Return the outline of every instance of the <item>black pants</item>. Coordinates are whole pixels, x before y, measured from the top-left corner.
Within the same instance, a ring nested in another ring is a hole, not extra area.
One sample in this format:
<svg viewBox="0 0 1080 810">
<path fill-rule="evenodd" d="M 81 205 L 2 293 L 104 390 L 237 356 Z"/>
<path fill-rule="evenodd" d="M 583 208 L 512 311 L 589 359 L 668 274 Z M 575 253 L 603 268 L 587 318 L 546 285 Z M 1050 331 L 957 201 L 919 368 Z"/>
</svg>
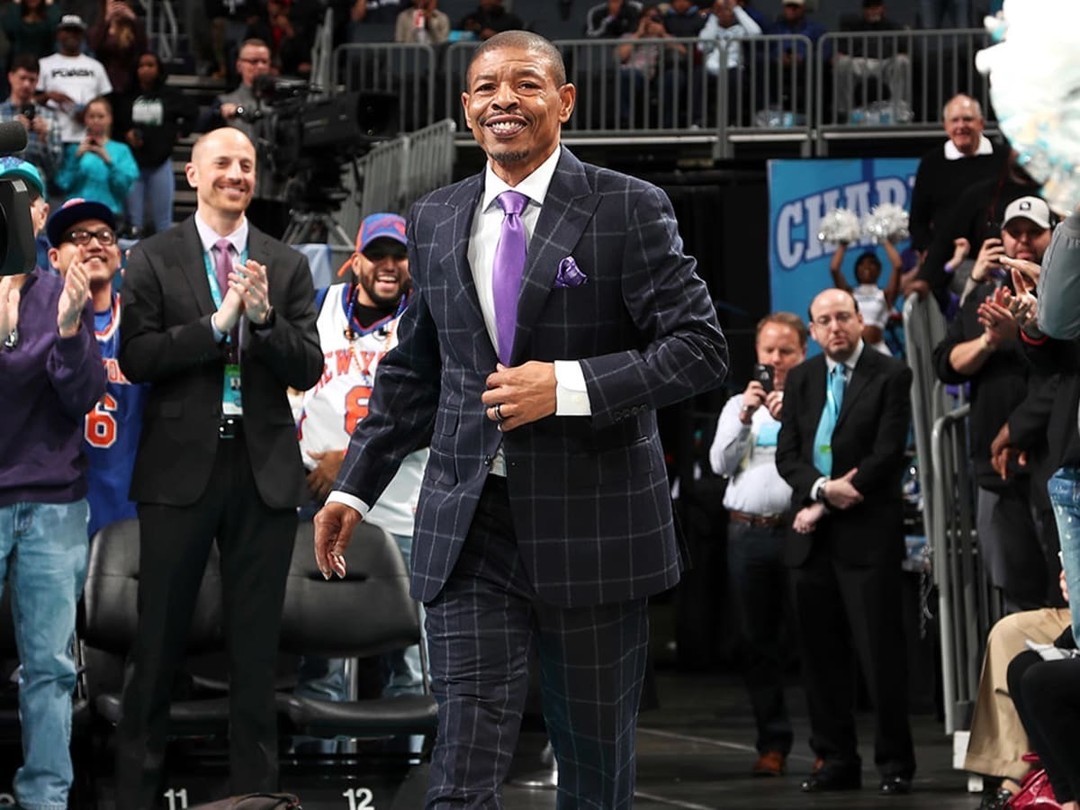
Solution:
<svg viewBox="0 0 1080 810">
<path fill-rule="evenodd" d="M 1026 651 L 1015 657 L 1009 667 L 1007 678 L 1009 691 L 1030 741 L 1046 770 L 1058 802 L 1063 803 L 1076 800 L 1080 795 L 1080 658 L 1046 662 L 1035 651 Z"/>
<path fill-rule="evenodd" d="M 207 490 L 193 505 L 179 507 L 154 504 L 139 504 L 140 540 L 139 622 L 135 644 L 128 657 L 122 703 L 122 717 L 117 730 L 117 810 L 144 810 L 160 805 L 172 683 L 183 658 L 190 620 L 211 547 L 216 538 L 221 560 L 222 602 L 230 691 L 230 793 L 245 793 L 278 789 L 277 726 L 274 702 L 274 682 L 284 590 L 297 526 L 296 509 L 269 509 L 258 495 L 242 433 L 238 438 L 219 440 L 216 462 Z"/>
</svg>

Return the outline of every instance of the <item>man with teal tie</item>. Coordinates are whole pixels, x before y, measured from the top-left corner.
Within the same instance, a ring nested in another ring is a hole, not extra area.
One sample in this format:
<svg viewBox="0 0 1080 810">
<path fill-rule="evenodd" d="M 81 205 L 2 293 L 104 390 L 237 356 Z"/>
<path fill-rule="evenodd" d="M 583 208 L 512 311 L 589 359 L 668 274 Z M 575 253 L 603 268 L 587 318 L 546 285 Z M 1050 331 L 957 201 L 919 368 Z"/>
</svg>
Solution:
<svg viewBox="0 0 1080 810">
<path fill-rule="evenodd" d="M 800 785 L 805 792 L 858 789 L 862 780 L 854 717 L 857 689 L 855 658 L 862 667 L 875 711 L 875 759 L 881 794 L 909 793 L 915 764 L 907 707 L 907 668 L 901 616 L 901 563 L 904 553 L 901 481 L 910 414 L 911 371 L 902 363 L 866 348 L 861 338 L 863 322 L 854 298 L 844 290 L 830 289 L 819 294 L 810 306 L 811 334 L 823 352 L 789 372 L 776 458 L 778 471 L 793 489 L 793 511 L 797 512 L 785 549 L 785 561 L 790 567 L 811 728 L 811 747 L 817 755 L 813 771 Z"/>
</svg>

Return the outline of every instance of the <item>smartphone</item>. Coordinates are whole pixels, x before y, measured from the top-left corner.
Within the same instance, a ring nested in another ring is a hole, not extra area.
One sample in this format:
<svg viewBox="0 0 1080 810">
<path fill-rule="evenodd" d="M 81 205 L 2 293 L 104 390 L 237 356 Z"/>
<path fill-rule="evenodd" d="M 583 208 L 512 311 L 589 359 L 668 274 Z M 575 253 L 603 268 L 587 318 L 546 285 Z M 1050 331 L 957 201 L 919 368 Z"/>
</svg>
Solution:
<svg viewBox="0 0 1080 810">
<path fill-rule="evenodd" d="M 774 368 L 770 365 L 758 363 L 753 366 L 752 378 L 761 384 L 766 393 L 772 392 L 774 388 Z"/>
</svg>

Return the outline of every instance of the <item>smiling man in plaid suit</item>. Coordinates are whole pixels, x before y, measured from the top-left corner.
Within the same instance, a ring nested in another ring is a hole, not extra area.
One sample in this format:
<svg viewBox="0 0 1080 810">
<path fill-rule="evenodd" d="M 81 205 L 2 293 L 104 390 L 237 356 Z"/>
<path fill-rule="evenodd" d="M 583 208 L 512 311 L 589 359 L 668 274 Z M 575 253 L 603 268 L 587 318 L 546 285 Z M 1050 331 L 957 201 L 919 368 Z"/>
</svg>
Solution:
<svg viewBox="0 0 1080 810">
<path fill-rule="evenodd" d="M 497 35 L 475 50 L 462 99 L 467 121 L 490 160 L 483 173 L 424 197 L 410 212 L 409 250 L 417 291 L 400 324 L 400 344 L 381 363 L 369 414 L 354 434 L 335 489 L 316 520 L 316 556 L 325 575 L 345 575 L 342 553 L 354 526 L 387 485 L 403 456 L 430 440 L 431 452 L 418 509 L 412 566 L 412 594 L 426 604 L 433 688 L 439 703 L 439 724 L 426 807 L 501 807 L 500 788 L 514 751 L 527 689 L 529 651 L 538 651 L 544 715 L 559 767 L 559 807 L 629 808 L 633 802 L 635 726 L 647 650 L 647 597 L 676 585 L 682 568 L 654 411 L 721 383 L 728 353 L 706 288 L 682 246 L 670 202 L 660 190 L 634 178 L 580 163 L 558 140 L 577 97 L 557 50 L 541 37 L 518 30 Z"/>
</svg>

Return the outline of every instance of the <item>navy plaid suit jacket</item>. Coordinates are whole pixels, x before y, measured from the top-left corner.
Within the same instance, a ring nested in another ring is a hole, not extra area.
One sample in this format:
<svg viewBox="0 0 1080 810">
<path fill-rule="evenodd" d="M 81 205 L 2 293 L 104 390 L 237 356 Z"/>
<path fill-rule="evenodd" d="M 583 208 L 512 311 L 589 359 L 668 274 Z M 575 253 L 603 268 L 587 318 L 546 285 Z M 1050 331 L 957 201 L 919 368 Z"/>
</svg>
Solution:
<svg viewBox="0 0 1080 810">
<path fill-rule="evenodd" d="M 484 323 L 467 254 L 472 223 L 483 190 L 483 173 L 429 194 L 414 205 L 409 216 L 410 268 L 418 289 L 400 324 L 400 345 L 381 362 L 368 417 L 359 424 L 335 488 L 373 504 L 405 454 L 430 442 L 431 451 L 418 509 L 412 557 L 412 592 L 421 602 L 434 599 L 452 572 L 500 441 L 507 461 L 509 493 L 520 555 L 540 599 L 560 606 L 585 606 L 643 597 L 676 584 L 681 564 L 654 410 L 721 384 L 727 368 L 727 348 L 705 285 L 695 272 L 695 261 L 684 254 L 670 202 L 660 189 L 634 178 L 581 163 L 564 148 L 530 242 L 511 362 L 578 360 L 582 367 L 592 408 L 592 417 L 549 417 L 502 435 L 485 415 L 481 395 L 498 359 Z M 588 281 L 579 287 L 555 286 L 560 261 L 572 256 Z"/>
</svg>

